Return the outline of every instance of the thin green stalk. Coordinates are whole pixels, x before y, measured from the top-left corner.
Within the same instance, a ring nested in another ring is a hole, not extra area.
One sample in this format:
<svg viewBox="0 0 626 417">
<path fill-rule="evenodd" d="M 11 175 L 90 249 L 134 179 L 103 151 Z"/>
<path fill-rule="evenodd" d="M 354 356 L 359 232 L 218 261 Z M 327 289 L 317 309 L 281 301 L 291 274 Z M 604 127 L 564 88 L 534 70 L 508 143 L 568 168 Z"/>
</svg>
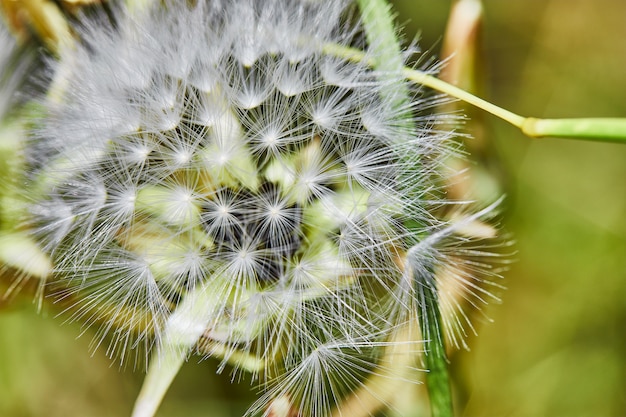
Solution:
<svg viewBox="0 0 626 417">
<path fill-rule="evenodd" d="M 225 284 L 221 281 L 228 278 L 221 275 L 213 275 L 206 285 L 199 285 L 187 293 L 181 302 L 169 317 L 150 362 L 146 377 L 134 407 L 132 417 L 153 417 L 175 377 L 195 348 L 207 329 L 211 328 L 211 323 L 223 301 L 228 295 L 222 289 Z M 209 354 L 214 357 L 228 357 L 231 363 L 236 363 L 239 368 L 254 372 L 260 372 L 263 368 L 265 362 L 255 356 L 237 352 L 231 347 L 217 343 L 208 342 L 201 346 Z"/>
<path fill-rule="evenodd" d="M 215 291 L 207 285 L 200 285 L 188 293 L 181 303 L 170 316 L 152 358 L 140 392 L 134 407 L 132 417 L 153 417 L 175 377 L 187 359 L 192 350 L 209 324 L 212 311 L 205 307 L 219 305 L 219 291 Z"/>
<path fill-rule="evenodd" d="M 409 109 L 407 105 L 410 101 L 408 88 L 403 83 L 393 82 L 393 77 L 399 73 L 405 74 L 405 68 L 400 45 L 394 29 L 393 20 L 390 7 L 385 0 L 357 0 L 361 10 L 361 14 L 370 50 L 375 52 L 375 60 L 368 62 L 372 67 L 380 72 L 379 78 L 391 80 L 390 87 L 381 93 L 382 98 L 390 97 L 402 118 L 402 109 Z M 419 320 L 422 333 L 430 339 L 426 344 L 426 350 L 425 359 L 428 371 L 426 379 L 431 405 L 431 413 L 433 417 L 452 417 L 452 407 L 450 387 L 443 335 L 441 333 L 441 320 L 435 285 L 426 289 L 425 299 L 421 307 L 422 311 Z M 405 125 L 409 130 L 413 130 L 412 122 L 408 113 L 404 119 Z M 361 62 L 365 56 L 349 51 L 353 55 L 345 58 L 354 60 L 360 57 Z M 421 285 L 416 277 L 416 285 Z"/>
<path fill-rule="evenodd" d="M 134 407 L 132 417 L 153 417 L 155 414 L 164 396 L 186 359 L 188 353 L 181 347 L 177 346 L 173 347 L 168 346 L 164 348 L 159 348 L 159 352 L 154 358 L 149 368 L 141 390 Z"/>
<path fill-rule="evenodd" d="M 449 95 L 488 112 L 518 128 L 526 135 L 533 138 L 549 137 L 567 138 L 626 143 L 626 118 L 583 118 L 543 119 L 521 116 L 498 106 L 422 71 L 410 68 L 404 66 L 402 73 L 405 78 L 413 82 Z M 364 62 L 376 69 L 376 63 L 362 51 L 357 49 L 335 44 L 327 44 L 322 48 L 325 53 L 336 56 L 355 62 Z"/>
<path fill-rule="evenodd" d="M 380 97 L 391 105 L 397 124 L 406 132 L 413 132 L 417 129 L 412 118 L 410 93 L 407 83 L 397 76 L 402 73 L 405 66 L 401 51 L 401 46 L 396 34 L 390 5 L 384 0 L 357 0 L 361 12 L 361 16 L 368 43 L 368 49 L 374 52 L 366 63 L 377 71 L 377 78 L 384 82 L 385 87 L 379 93 Z M 408 167 L 413 165 L 413 171 L 406 171 L 403 175 L 407 176 L 406 183 L 416 173 L 419 167 L 411 161 L 406 161 Z M 415 193 L 419 190 L 406 190 L 404 197 L 409 201 L 415 198 Z M 407 224 L 408 230 L 415 230 L 417 225 L 413 224 Z M 400 151 L 397 157 L 401 160 L 407 156 Z M 399 134 L 397 140 L 401 142 L 403 138 Z M 405 179 L 400 177 L 399 182 L 404 183 Z"/>
<path fill-rule="evenodd" d="M 524 120 L 521 127 L 522 132 L 531 137 L 539 138 L 542 137 L 566 137 L 575 139 L 596 140 L 611 141 L 625 143 L 626 139 L 626 118 L 587 118 L 565 119 L 538 119 L 529 117 Z"/>
<path fill-rule="evenodd" d="M 397 82 L 396 75 L 404 69 L 404 62 L 401 52 L 401 47 L 395 32 L 390 5 L 384 0 L 356 0 L 361 10 L 361 15 L 370 51 L 375 51 L 375 61 L 371 64 L 379 73 L 377 77 L 383 81 L 388 81 L 389 85 L 381 92 L 382 96 L 392 99 L 395 107 L 399 109 L 410 103 L 409 90 L 404 82 Z M 406 123 L 410 123 L 409 119 L 405 118 Z"/>
<path fill-rule="evenodd" d="M 416 83 L 447 94 L 484 110 L 498 117 L 519 128 L 521 127 L 525 119 L 524 117 L 497 106 L 468 92 L 424 72 L 415 69 L 405 68 L 403 74 L 407 79 Z"/>
<path fill-rule="evenodd" d="M 428 390 L 432 417 L 451 417 L 453 414 L 453 409 L 450 380 L 442 327 L 438 298 L 436 289 L 432 288 L 418 288 L 418 293 L 423 293 L 422 304 L 420 314 L 420 325 L 422 332 L 426 337 L 424 361 L 428 371 L 426 375 L 426 383 Z M 416 285 L 421 285 L 417 276 L 415 280 Z"/>
</svg>

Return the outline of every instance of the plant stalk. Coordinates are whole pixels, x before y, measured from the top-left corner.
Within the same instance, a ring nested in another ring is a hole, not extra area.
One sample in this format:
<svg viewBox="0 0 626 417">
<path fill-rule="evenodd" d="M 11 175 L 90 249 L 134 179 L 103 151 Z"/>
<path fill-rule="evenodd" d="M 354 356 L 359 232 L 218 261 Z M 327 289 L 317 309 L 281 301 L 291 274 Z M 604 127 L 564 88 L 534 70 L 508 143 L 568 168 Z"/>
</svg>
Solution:
<svg viewBox="0 0 626 417">
<path fill-rule="evenodd" d="M 418 293 L 423 294 L 420 318 L 419 322 L 422 332 L 426 336 L 424 360 L 427 368 L 426 381 L 429 397 L 432 417 L 453 417 L 453 409 L 450 380 L 444 338 L 442 331 L 441 315 L 436 288 L 429 287 L 418 288 Z M 416 276 L 416 285 L 421 286 L 420 281 Z"/>
<path fill-rule="evenodd" d="M 445 354 L 444 340 L 441 329 L 441 319 L 435 282 L 429 280 L 430 284 L 422 288 L 423 282 L 416 276 L 414 285 L 422 287 L 415 293 L 422 294 L 423 300 L 418 313 L 418 321 L 423 334 L 428 340 L 425 346 L 425 359 L 428 372 L 426 379 L 431 406 L 431 417 L 452 417 L 452 406 L 449 377 L 447 369 L 447 360 Z M 408 78 L 401 52 L 401 48 L 395 32 L 390 6 L 385 0 L 358 0 L 370 50 L 375 52 L 376 59 L 367 63 L 380 72 L 379 78 L 392 77 L 399 73 L 403 74 Z M 404 104 L 410 101 L 409 92 L 403 83 L 391 83 L 387 94 L 395 97 L 394 104 L 398 109 L 402 109 Z M 421 84 L 432 83 L 434 88 L 443 82 L 422 72 L 418 72 L 422 77 Z M 365 61 L 365 53 L 347 50 L 352 55 L 344 57 L 347 59 Z M 410 129 L 412 123 L 408 113 L 403 121 Z M 404 113 L 400 112 L 400 118 Z M 381 95 L 385 94 L 384 90 Z"/>
<path fill-rule="evenodd" d="M 404 66 L 402 73 L 406 79 L 418 84 L 446 94 L 486 111 L 520 129 L 522 133 L 531 138 L 551 137 L 556 138 L 566 138 L 615 142 L 626 144 L 626 118 L 580 118 L 544 119 L 521 116 L 478 97 L 466 91 L 425 72 Z M 356 62 L 362 62 L 376 69 L 376 62 L 364 52 L 358 49 L 335 44 L 325 44 L 322 52 Z M 367 0 L 360 0 L 364 2 L 370 2 Z"/>
</svg>

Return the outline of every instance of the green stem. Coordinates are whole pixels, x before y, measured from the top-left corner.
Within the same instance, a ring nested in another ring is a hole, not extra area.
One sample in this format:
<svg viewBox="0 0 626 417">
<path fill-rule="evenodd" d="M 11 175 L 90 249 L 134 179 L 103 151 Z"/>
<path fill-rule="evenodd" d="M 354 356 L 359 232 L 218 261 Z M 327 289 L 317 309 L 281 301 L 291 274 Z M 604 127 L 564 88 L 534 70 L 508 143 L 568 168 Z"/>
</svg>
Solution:
<svg viewBox="0 0 626 417">
<path fill-rule="evenodd" d="M 369 58 L 368 64 L 380 72 L 379 78 L 386 81 L 390 81 L 388 88 L 381 92 L 381 97 L 391 99 L 395 108 L 399 110 L 400 118 L 411 132 L 414 127 L 409 114 L 403 117 L 410 101 L 408 89 L 403 81 L 399 83 L 393 78 L 402 73 L 408 78 L 401 53 L 401 48 L 395 33 L 390 7 L 385 0 L 357 0 L 361 10 L 361 14 L 370 50 L 374 52 L 375 58 Z M 430 340 L 426 343 L 425 361 L 429 371 L 426 378 L 431 405 L 431 413 L 433 417 L 452 417 L 452 404 L 445 352 L 444 340 L 441 330 L 441 320 L 435 283 L 431 281 L 431 285 L 418 289 L 418 294 L 424 294 L 424 298 L 421 308 L 420 326 L 424 335 Z M 348 56 L 343 57 L 356 61 L 365 61 L 365 54 L 347 49 Z M 422 85 L 431 81 L 433 89 L 438 84 L 439 80 L 419 71 Z M 422 287 L 423 283 L 416 276 L 416 285 Z M 332 48 L 329 44 L 327 52 L 332 52 Z M 343 52 L 339 47 L 335 52 Z"/>
<path fill-rule="evenodd" d="M 374 57 L 375 61 L 370 64 L 379 72 L 378 79 L 389 82 L 389 86 L 380 93 L 383 97 L 391 99 L 395 108 L 401 108 L 410 102 L 409 90 L 404 82 L 398 82 L 396 74 L 403 72 L 404 62 L 401 52 L 401 47 L 395 32 L 390 5 L 384 0 L 356 0 L 361 10 L 361 16 L 370 50 L 375 52 Z"/>
<path fill-rule="evenodd" d="M 449 95 L 488 112 L 518 128 L 526 135 L 533 138 L 546 137 L 553 137 L 568 138 L 626 143 L 626 118 L 591 118 L 541 119 L 521 116 L 491 103 L 422 71 L 410 68 L 404 66 L 402 73 L 406 79 Z M 335 44 L 326 44 L 323 48 L 324 53 L 344 58 L 353 62 L 364 62 L 376 69 L 376 62 L 364 52 L 357 49 Z"/>
<path fill-rule="evenodd" d="M 521 127 L 523 133 L 531 137 L 567 137 L 577 139 L 613 141 L 623 143 L 626 139 L 626 118 L 589 118 L 567 119 L 538 119 L 529 117 L 525 119 Z"/>
<path fill-rule="evenodd" d="M 397 75 L 402 73 L 404 66 L 404 60 L 401 53 L 401 46 L 396 35 L 390 5 L 384 0 L 357 0 L 361 12 L 361 16 L 367 39 L 369 50 L 373 51 L 372 60 L 368 63 L 378 71 L 377 78 L 386 84 L 385 88 L 379 93 L 381 97 L 389 101 L 401 125 L 408 131 L 413 131 L 415 127 L 410 115 L 410 92 L 406 83 L 399 79 Z"/>
<path fill-rule="evenodd" d="M 415 69 L 405 68 L 403 72 L 404 76 L 409 80 L 413 82 L 433 89 L 447 94 L 486 111 L 498 117 L 519 128 L 521 127 L 525 119 L 524 117 L 497 106 L 468 92 L 424 72 Z"/>
<path fill-rule="evenodd" d="M 132 417 L 154 417 L 158 408 L 169 387 L 185 361 L 188 353 L 180 347 L 171 347 L 159 348 L 159 352 L 153 359 L 150 365 L 140 393 L 137 399 L 133 410 Z"/>
<path fill-rule="evenodd" d="M 187 294 L 183 300 L 169 317 L 162 335 L 151 359 L 146 377 L 134 407 L 132 417 L 153 417 L 175 377 L 209 324 L 213 311 L 206 307 L 219 305 L 219 297 L 221 293 L 206 285 L 199 285 Z"/>
<path fill-rule="evenodd" d="M 420 309 L 420 325 L 422 332 L 426 337 L 424 361 L 429 372 L 426 375 L 426 383 L 429 395 L 432 417 L 449 417 L 453 416 L 453 410 L 450 380 L 448 369 L 448 364 L 442 330 L 441 316 L 436 289 L 428 287 L 420 287 L 417 292 L 423 294 L 422 305 Z M 421 285 L 418 278 L 415 285 Z"/>
</svg>

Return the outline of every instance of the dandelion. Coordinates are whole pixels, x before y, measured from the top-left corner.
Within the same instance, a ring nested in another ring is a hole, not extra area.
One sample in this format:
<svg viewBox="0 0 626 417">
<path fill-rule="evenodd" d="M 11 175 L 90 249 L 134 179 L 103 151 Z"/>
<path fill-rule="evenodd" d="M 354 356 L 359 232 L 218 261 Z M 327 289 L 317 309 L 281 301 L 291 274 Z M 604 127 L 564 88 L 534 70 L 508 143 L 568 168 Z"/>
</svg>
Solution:
<svg viewBox="0 0 626 417">
<path fill-rule="evenodd" d="M 48 284 L 59 301 L 64 301 L 71 318 L 96 329 L 95 346 L 103 346 L 111 357 L 153 356 L 151 368 L 186 359 L 191 352 L 217 357 L 237 371 L 249 371 L 264 392 L 248 413 L 270 413 L 284 401 L 299 416 L 325 416 L 373 377 L 399 378 L 388 363 L 390 347 L 404 345 L 411 354 L 422 350 L 421 337 L 413 323 L 422 301 L 413 277 L 425 277 L 424 285 L 437 292 L 434 274 L 441 269 L 453 283 L 446 288 L 478 306 L 492 296 L 482 288 L 482 274 L 491 274 L 484 263 L 456 261 L 485 255 L 472 237 L 458 235 L 463 226 L 487 215 L 492 208 L 454 221 L 441 217 L 442 207 L 452 204 L 440 194 L 443 159 L 454 150 L 448 131 L 436 129 L 445 120 L 430 111 L 436 102 L 403 82 L 401 74 L 376 72 L 365 64 L 324 53 L 327 44 L 364 48 L 365 44 L 349 3 L 297 0 L 171 2 L 132 14 L 116 8 L 110 24 L 84 19 L 77 28 L 82 43 L 61 51 L 60 60 L 48 63 L 55 92 L 39 103 L 43 114 L 25 151 L 28 179 L 21 197 L 27 208 L 23 224 L 53 265 Z M 449 299 L 451 339 L 464 332 L 467 317 L 457 295 Z M 135 411 L 137 417 L 154 413 L 150 372 L 145 392 Z M 392 84 L 402 83 L 414 100 L 399 106 Z M 161 391 L 174 376 L 159 374 Z"/>
</svg>

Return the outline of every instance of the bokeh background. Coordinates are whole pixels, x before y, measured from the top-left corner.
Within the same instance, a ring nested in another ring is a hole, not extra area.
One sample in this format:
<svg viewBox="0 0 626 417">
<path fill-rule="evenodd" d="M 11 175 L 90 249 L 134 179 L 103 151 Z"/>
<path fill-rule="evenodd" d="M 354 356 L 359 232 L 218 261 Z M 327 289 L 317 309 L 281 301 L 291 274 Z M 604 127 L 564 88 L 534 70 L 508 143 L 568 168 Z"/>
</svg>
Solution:
<svg viewBox="0 0 626 417">
<path fill-rule="evenodd" d="M 487 311 L 493 322 L 478 325 L 479 337 L 469 337 L 470 351 L 456 352 L 451 359 L 454 376 L 457 414 L 465 416 L 626 416 L 626 145 L 556 139 L 530 140 L 501 120 L 467 109 L 477 120 L 467 129 L 476 129 L 484 154 L 473 163 L 489 172 L 507 198 L 502 209 L 503 226 L 516 239 L 516 261 L 506 274 L 503 304 L 490 306 Z M 482 96 L 519 114 L 541 117 L 626 116 L 626 2 L 613 0 L 483 0 L 485 10 L 478 76 Z M 88 333 L 77 339 L 81 327 L 63 323 L 54 306 L 45 306 L 39 315 L 30 298 L 16 298 L 0 305 L 0 417 L 128 416 L 141 383 L 142 373 L 128 369 L 120 371 L 99 349 L 91 356 Z M 231 386 L 228 371 L 217 377 L 213 361 L 197 363 L 193 359 L 179 374 L 158 416 L 240 416 L 251 397 L 246 384 Z M 439 53 L 451 4 L 450 0 L 395 0 L 395 10 L 408 40 L 419 34 L 420 46 L 435 56 Z M 424 415 L 424 405 L 401 412 L 406 417 Z"/>
<path fill-rule="evenodd" d="M 457 383 L 457 413 L 467 416 L 626 416 L 626 146 L 616 144 L 580 142 L 562 139 L 530 140 L 502 121 L 482 114 L 479 135 L 486 140 L 496 161 L 489 160 L 507 197 L 503 223 L 516 239 L 517 259 L 506 276 L 502 305 L 492 306 L 488 313 L 494 321 L 479 328 L 479 336 L 470 340 L 471 352 L 461 352 L 452 359 Z M 522 115 L 542 117 L 626 116 L 626 2 L 606 0 L 485 0 L 481 61 L 482 94 L 495 103 Z M 399 0 L 396 5 L 399 21 L 408 21 L 407 35 L 421 30 L 421 46 L 439 48 L 451 1 Z"/>
</svg>

